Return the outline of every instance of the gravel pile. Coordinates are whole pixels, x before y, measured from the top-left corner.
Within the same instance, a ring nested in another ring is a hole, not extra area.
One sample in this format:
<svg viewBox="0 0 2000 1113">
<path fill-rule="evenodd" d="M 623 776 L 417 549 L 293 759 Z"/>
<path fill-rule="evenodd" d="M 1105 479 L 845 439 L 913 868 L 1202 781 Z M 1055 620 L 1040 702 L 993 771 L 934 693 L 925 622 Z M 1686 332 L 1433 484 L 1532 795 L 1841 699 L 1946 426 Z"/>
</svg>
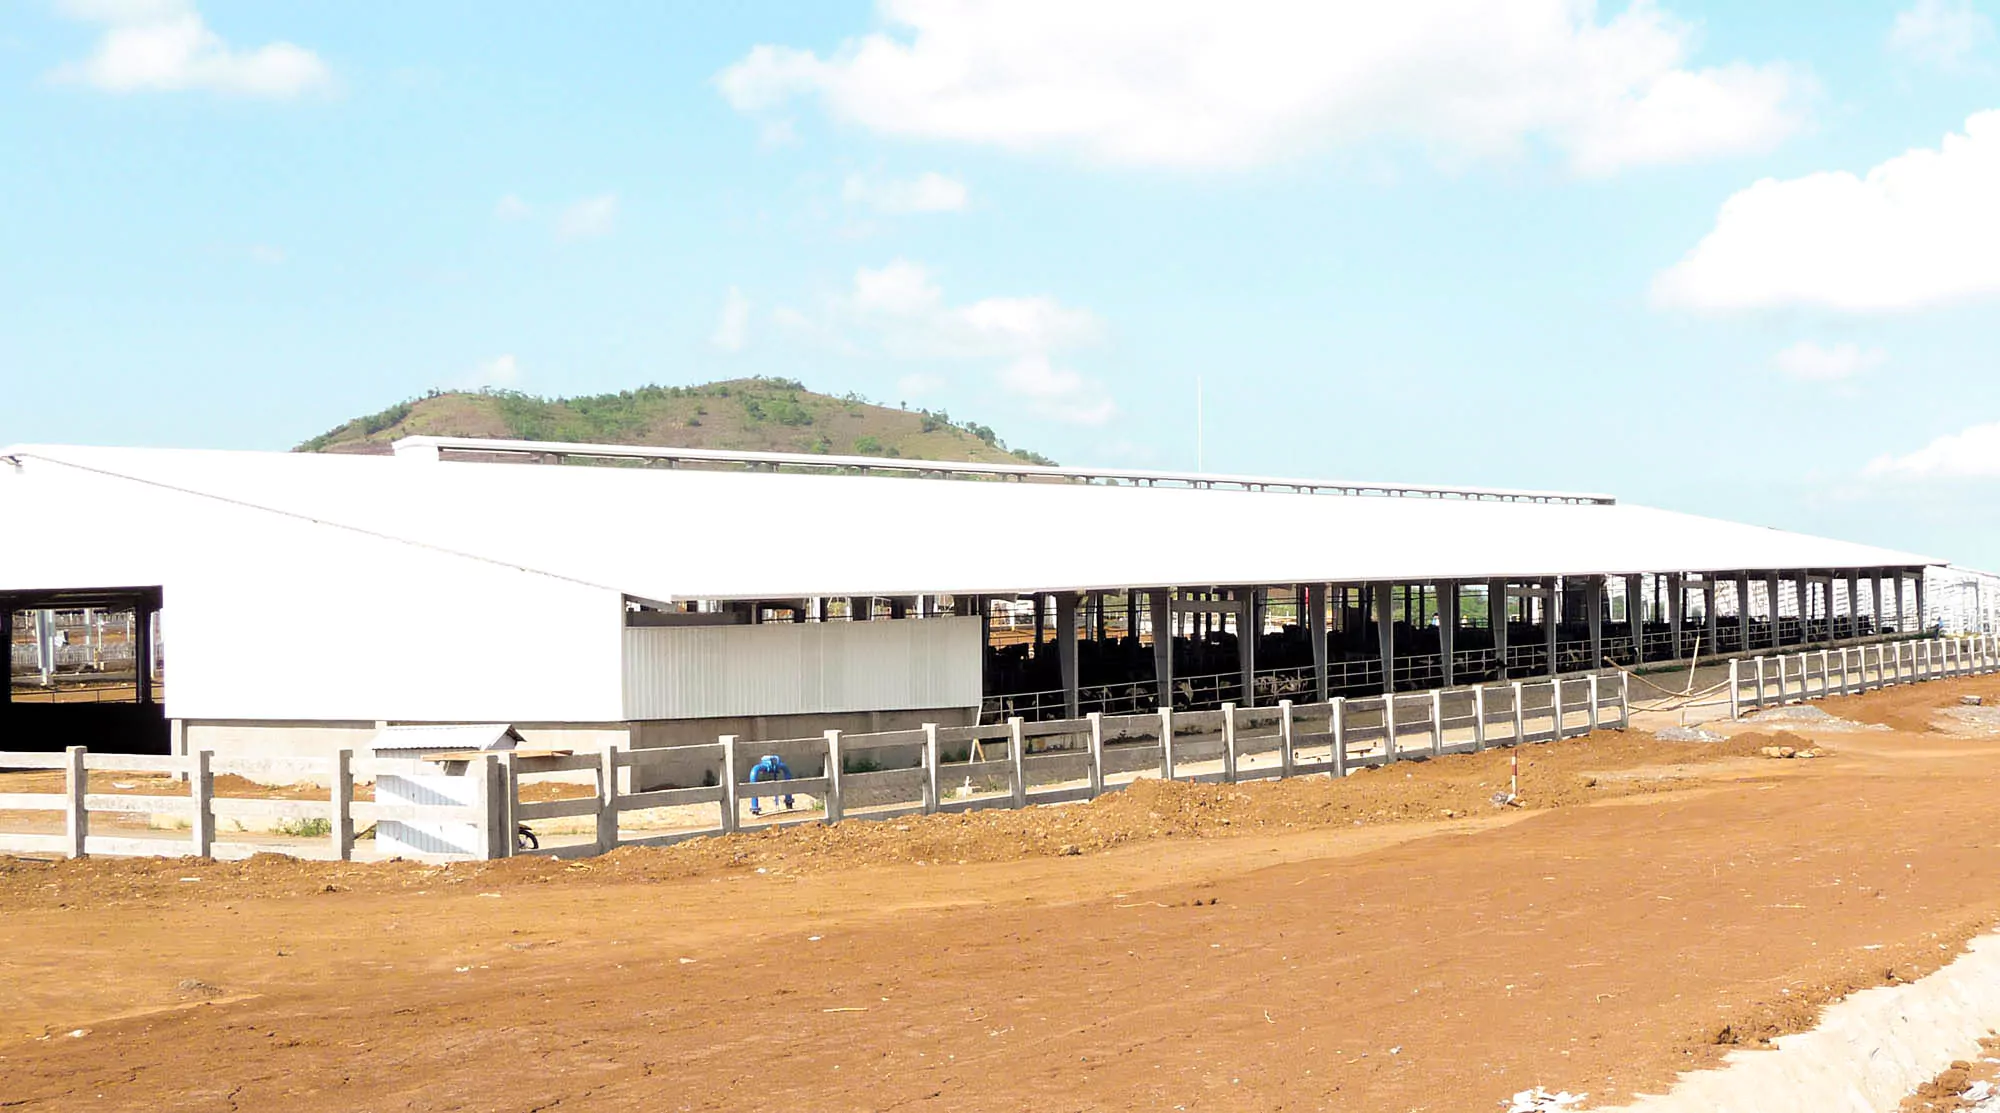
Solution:
<svg viewBox="0 0 2000 1113">
<path fill-rule="evenodd" d="M 1835 717 L 1821 708 L 1808 704 L 1798 704 L 1767 709 L 1744 716 L 1747 721 L 1763 723 L 1779 723 L 1792 724 L 1816 730 L 1831 731 L 1885 731 L 1891 729 L 1886 724 L 1860 723 Z"/>
<path fill-rule="evenodd" d="M 1964 731 L 1983 734 L 2000 733 L 2000 706 L 1954 706 L 1943 709 L 1942 716 Z"/>
<path fill-rule="evenodd" d="M 1717 742 L 1724 741 L 1726 736 L 1692 726 L 1673 726 L 1655 732 L 1655 738 L 1661 741 L 1672 742 Z"/>
<path fill-rule="evenodd" d="M 1831 721 L 1835 718 L 1820 707 L 1808 704 L 1798 704 L 1777 707 L 1751 714 L 1746 717 L 1754 721 L 1766 722 L 1779 721 L 1786 722 L 1817 723 Z"/>
</svg>

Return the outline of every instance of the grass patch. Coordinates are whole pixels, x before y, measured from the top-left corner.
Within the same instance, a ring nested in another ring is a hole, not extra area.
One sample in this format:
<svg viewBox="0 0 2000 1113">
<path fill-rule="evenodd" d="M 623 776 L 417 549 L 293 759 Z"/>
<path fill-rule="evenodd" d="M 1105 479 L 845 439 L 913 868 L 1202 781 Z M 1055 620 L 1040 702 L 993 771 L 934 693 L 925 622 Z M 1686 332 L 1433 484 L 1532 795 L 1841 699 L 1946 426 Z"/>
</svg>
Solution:
<svg viewBox="0 0 2000 1113">
<path fill-rule="evenodd" d="M 299 838 L 316 838 L 329 836 L 332 831 L 332 821 L 325 817 L 310 817 L 312 818 L 286 819 L 277 822 L 274 829 L 280 835 Z"/>
</svg>

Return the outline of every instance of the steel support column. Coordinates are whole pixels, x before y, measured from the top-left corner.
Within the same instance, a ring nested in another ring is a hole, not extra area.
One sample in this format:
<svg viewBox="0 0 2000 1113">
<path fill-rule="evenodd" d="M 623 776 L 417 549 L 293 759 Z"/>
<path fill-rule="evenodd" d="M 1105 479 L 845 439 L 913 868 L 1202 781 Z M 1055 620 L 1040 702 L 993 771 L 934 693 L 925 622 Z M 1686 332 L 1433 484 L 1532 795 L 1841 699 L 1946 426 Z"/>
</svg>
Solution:
<svg viewBox="0 0 2000 1113">
<path fill-rule="evenodd" d="M 1645 607 L 1643 595 L 1643 574 L 1628 574 L 1625 578 L 1625 596 L 1627 612 L 1627 621 L 1633 646 L 1633 664 L 1638 665 L 1644 663 L 1644 641 Z"/>
<path fill-rule="evenodd" d="M 1547 657 L 1547 672 L 1551 677 L 1559 673 L 1557 654 L 1557 638 L 1560 614 L 1558 594 L 1561 579 L 1547 576 L 1544 580 L 1543 616 L 1544 640 Z"/>
<path fill-rule="evenodd" d="M 1738 572 L 1735 578 L 1737 615 L 1739 638 L 1738 652 L 1748 653 L 1750 649 L 1750 636 L 1748 598 L 1748 573 Z"/>
<path fill-rule="evenodd" d="M 1683 640 L 1685 589 L 1685 577 L 1681 572 L 1667 574 L 1667 603 L 1670 634 L 1673 649 L 1669 659 L 1678 660 L 1683 656 Z"/>
<path fill-rule="evenodd" d="M 1065 703 L 1065 718 L 1080 718 L 1080 692 L 1078 662 L 1078 595 L 1074 592 L 1065 592 L 1057 594 L 1057 653 Z"/>
<path fill-rule="evenodd" d="M 1264 590 L 1261 586 L 1235 590 L 1238 647 L 1242 692 L 1242 706 L 1255 706 L 1255 672 L 1257 651 L 1263 620 Z"/>
<path fill-rule="evenodd" d="M 1782 638 L 1780 612 L 1779 574 L 1774 570 L 1767 574 L 1767 606 L 1771 628 L 1771 646 L 1775 648 L 1783 645 Z"/>
<path fill-rule="evenodd" d="M 1393 595 L 1391 584 L 1376 583 L 1369 586 L 1376 616 L 1383 678 L 1383 691 L 1392 694 L 1395 690 L 1395 661 Z"/>
<path fill-rule="evenodd" d="M 1603 667 L 1604 659 L 1603 632 L 1603 622 L 1606 597 L 1606 578 L 1600 574 L 1588 577 L 1587 597 L 1588 603 L 1588 623 L 1592 658 L 1589 672 Z"/>
<path fill-rule="evenodd" d="M 1507 655 L 1508 651 L 1509 613 L 1508 585 L 1505 579 L 1488 580 L 1488 596 L 1489 630 L 1495 655 L 1495 680 L 1505 680 L 1508 674 Z"/>
<path fill-rule="evenodd" d="M 1806 571 L 1800 570 L 1796 577 L 1796 593 L 1801 629 L 1801 644 L 1810 644 L 1812 640 L 1810 613 L 1810 577 Z"/>
<path fill-rule="evenodd" d="M 1441 659 L 1441 682 L 1446 688 L 1455 684 L 1455 634 L 1458 623 L 1459 601 L 1459 582 L 1455 580 L 1444 580 L 1437 583 L 1438 601 L 1439 640 Z"/>
<path fill-rule="evenodd" d="M 1324 702 L 1330 698 L 1328 668 L 1327 624 L 1327 606 L 1329 595 L 1329 584 L 1315 584 L 1301 590 L 1301 598 L 1307 610 L 1307 628 L 1313 651 L 1314 683 L 1315 702 Z"/>
<path fill-rule="evenodd" d="M 152 674 L 154 647 L 152 628 L 152 619 L 155 611 L 150 601 L 142 597 L 134 602 L 134 636 L 135 640 L 134 661 L 138 703 L 143 706 L 151 706 L 155 701 Z M 8 648 L 11 655 L 11 644 Z"/>
<path fill-rule="evenodd" d="M 1707 645 L 1708 652 L 1712 655 L 1718 653 L 1719 631 L 1719 582 L 1712 572 L 1704 575 L 1705 601 L 1705 618 Z"/>
</svg>

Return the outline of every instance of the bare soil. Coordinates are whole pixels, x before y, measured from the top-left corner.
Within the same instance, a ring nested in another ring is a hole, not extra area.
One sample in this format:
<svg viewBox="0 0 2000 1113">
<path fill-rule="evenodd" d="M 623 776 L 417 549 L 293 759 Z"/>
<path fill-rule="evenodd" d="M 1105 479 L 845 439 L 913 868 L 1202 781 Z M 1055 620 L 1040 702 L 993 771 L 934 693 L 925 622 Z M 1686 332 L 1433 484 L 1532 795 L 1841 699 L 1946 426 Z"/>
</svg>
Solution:
<svg viewBox="0 0 2000 1113">
<path fill-rule="evenodd" d="M 766 1103 L 812 1110 L 880 1109 L 932 1101 L 970 1109 L 1481 1110 L 1530 1085 L 1590 1092 L 1592 1106 L 1669 1084 L 1675 1073 L 1812 1024 L 1822 1004 L 1858 988 L 1922 976 L 2000 918 L 2000 845 L 1990 814 L 2000 775 L 2000 735 L 1934 728 L 1962 692 L 2000 699 L 2000 678 L 1977 678 L 1827 701 L 1834 716 L 1897 729 L 1785 737 L 1737 728 L 1725 743 L 1661 743 L 1640 731 L 1389 767 L 1349 777 L 1229 786 L 1144 783 L 1087 805 L 764 831 L 566 863 L 540 858 L 451 866 L 103 859 L 51 863 L 0 859 L 0 1100 L 25 1109 L 723 1109 Z M 1524 809 L 1494 805 L 1518 755 Z M 1819 750 L 1814 760 L 1758 757 L 1771 744 Z"/>
</svg>

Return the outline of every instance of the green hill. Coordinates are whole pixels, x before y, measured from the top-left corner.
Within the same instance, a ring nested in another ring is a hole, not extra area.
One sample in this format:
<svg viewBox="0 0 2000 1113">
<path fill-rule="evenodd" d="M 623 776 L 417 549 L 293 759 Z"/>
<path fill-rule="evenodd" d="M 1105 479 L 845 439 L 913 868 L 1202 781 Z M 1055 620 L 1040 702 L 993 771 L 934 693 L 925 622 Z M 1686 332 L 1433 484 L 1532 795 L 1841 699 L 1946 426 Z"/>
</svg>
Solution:
<svg viewBox="0 0 2000 1113">
<path fill-rule="evenodd" d="M 549 399 L 508 391 L 435 392 L 350 421 L 297 447 L 297 451 L 380 453 L 402 436 L 428 435 L 897 457 L 955 461 L 1053 463 L 1035 452 L 1008 448 L 991 428 L 975 423 L 954 423 L 946 413 L 882 407 L 853 394 L 837 397 L 810 391 L 794 380 L 751 378 L 682 387 L 648 386 L 615 394 Z"/>
</svg>

